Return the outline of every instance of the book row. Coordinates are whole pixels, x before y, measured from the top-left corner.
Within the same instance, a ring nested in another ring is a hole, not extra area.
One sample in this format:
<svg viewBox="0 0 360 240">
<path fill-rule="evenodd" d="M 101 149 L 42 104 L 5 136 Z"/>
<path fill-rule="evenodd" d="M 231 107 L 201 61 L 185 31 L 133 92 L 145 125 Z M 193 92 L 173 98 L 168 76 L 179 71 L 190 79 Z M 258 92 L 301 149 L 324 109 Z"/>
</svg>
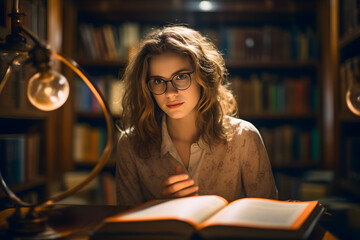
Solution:
<svg viewBox="0 0 360 240">
<path fill-rule="evenodd" d="M 340 9 L 341 18 L 340 18 L 342 22 L 340 27 L 341 31 L 342 36 L 353 33 L 358 28 L 360 21 L 359 8 L 360 10 L 360 2 L 357 0 L 345 0 L 341 1 Z"/>
<path fill-rule="evenodd" d="M 103 152 L 106 144 L 106 127 L 97 127 L 91 126 L 85 123 L 78 123 L 74 125 L 73 137 L 74 141 L 73 156 L 74 161 L 78 163 L 96 163 Z"/>
<path fill-rule="evenodd" d="M 306 200 L 323 199 L 331 195 L 331 186 L 333 182 L 334 178 L 334 173 L 329 170 L 316 170 L 312 169 L 310 170 L 298 171 L 296 175 L 280 171 L 274 172 L 274 176 L 279 193 L 279 199 L 284 200 L 293 199 L 302 200 Z"/>
<path fill-rule="evenodd" d="M 79 31 L 81 34 L 81 41 L 83 49 L 85 53 L 85 57 L 89 57 L 92 59 L 119 60 L 119 59 L 124 60 L 129 56 L 131 50 L 135 48 L 139 41 L 141 36 L 140 31 L 140 24 L 133 22 L 126 22 L 118 25 L 114 25 L 106 24 L 102 26 L 95 26 L 91 24 L 86 24 L 84 23 L 79 25 Z"/>
<path fill-rule="evenodd" d="M 301 29 L 298 25 L 294 25 L 289 28 L 283 28 L 271 26 L 267 26 L 258 28 L 252 27 L 231 27 L 220 31 L 218 39 L 219 43 L 219 49 L 223 52 L 226 59 L 249 60 L 259 61 L 282 60 L 287 60 L 304 61 L 316 59 L 318 48 L 316 35 L 311 27 L 307 27 L 306 29 Z"/>
<path fill-rule="evenodd" d="M 113 115 L 118 115 L 122 112 L 121 99 L 123 92 L 122 82 L 118 79 L 110 75 L 94 77 L 91 78 L 96 86 L 97 86 L 99 90 L 103 95 L 109 105 L 110 110 Z M 101 113 L 102 111 L 101 107 L 99 103 L 95 97 L 85 83 L 77 79 L 76 84 L 76 93 L 75 109 L 79 112 L 84 112 Z"/>
<path fill-rule="evenodd" d="M 116 205 L 116 198 L 115 177 L 113 173 L 108 171 L 102 171 L 99 175 L 95 177 L 92 181 L 68 200 L 73 204 L 81 203 L 82 204 L 87 204 Z M 63 177 L 64 187 L 65 189 L 69 189 L 85 179 L 91 173 L 87 170 L 77 170 L 64 173 Z"/>
<path fill-rule="evenodd" d="M 303 29 L 296 25 L 286 28 L 282 28 L 274 26 L 254 27 L 229 27 L 218 29 L 200 29 L 199 31 L 213 41 L 224 55 L 225 59 L 248 60 L 297 60 L 304 61 L 317 58 L 317 54 L 318 48 L 316 35 L 311 27 Z M 84 23 L 80 24 L 79 29 L 81 36 L 80 47 L 81 45 L 85 57 L 93 59 L 118 60 L 126 60 L 139 42 L 141 37 L 151 30 L 154 26 L 146 25 L 141 25 L 136 22 L 127 22 L 119 24 L 107 24 L 100 26 Z"/>
<path fill-rule="evenodd" d="M 314 128 L 310 129 L 303 129 L 299 127 L 290 125 L 284 125 L 273 128 L 267 128 L 263 127 L 259 128 L 261 134 L 268 152 L 269 157 L 273 167 L 283 167 L 300 166 L 298 167 L 314 166 L 319 162 L 319 136 L 318 129 Z"/>
<path fill-rule="evenodd" d="M 233 92 L 237 101 L 240 114 L 241 113 L 262 113 L 266 112 L 271 113 L 287 113 L 298 114 L 311 113 L 317 109 L 317 96 L 316 87 L 312 85 L 310 78 L 306 76 L 297 78 L 283 77 L 281 80 L 279 75 L 264 73 L 259 76 L 258 74 L 253 74 L 248 78 L 244 78 L 237 76 L 231 80 Z"/>
<path fill-rule="evenodd" d="M 4 179 L 8 185 L 12 185 L 21 183 L 32 180 L 40 176 L 40 171 L 40 135 L 37 133 L 30 134 L 18 134 L 0 135 L 0 167 L 1 173 Z"/>
</svg>

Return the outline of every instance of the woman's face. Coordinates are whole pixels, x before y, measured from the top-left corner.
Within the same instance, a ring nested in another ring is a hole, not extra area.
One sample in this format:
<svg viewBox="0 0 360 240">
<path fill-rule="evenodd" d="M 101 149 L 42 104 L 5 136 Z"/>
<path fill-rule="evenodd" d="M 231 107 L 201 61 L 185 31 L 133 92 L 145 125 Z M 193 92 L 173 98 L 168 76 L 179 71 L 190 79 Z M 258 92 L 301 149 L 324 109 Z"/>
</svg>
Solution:
<svg viewBox="0 0 360 240">
<path fill-rule="evenodd" d="M 154 97 L 158 105 L 167 115 L 169 117 L 173 119 L 180 119 L 188 117 L 196 113 L 195 107 L 200 99 L 200 86 L 197 82 L 195 72 L 191 76 L 191 86 L 185 90 L 178 90 L 174 88 L 171 82 L 167 82 L 167 89 L 163 94 L 159 95 L 153 94 Z M 171 80 L 174 75 L 181 73 L 189 73 L 194 72 L 188 57 L 169 52 L 168 52 L 152 57 L 149 63 L 149 78 L 153 78 L 167 80 Z"/>
</svg>

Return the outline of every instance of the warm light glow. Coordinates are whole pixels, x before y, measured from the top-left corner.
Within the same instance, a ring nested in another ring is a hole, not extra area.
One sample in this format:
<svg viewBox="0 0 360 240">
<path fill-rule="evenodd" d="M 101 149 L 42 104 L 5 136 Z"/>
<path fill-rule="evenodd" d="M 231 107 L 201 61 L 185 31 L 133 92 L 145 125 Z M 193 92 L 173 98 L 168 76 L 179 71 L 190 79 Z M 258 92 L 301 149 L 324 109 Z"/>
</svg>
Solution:
<svg viewBox="0 0 360 240">
<path fill-rule="evenodd" d="M 62 106 L 66 101 L 69 95 L 69 84 L 64 76 L 54 71 L 50 70 L 46 72 L 37 73 L 31 77 L 28 84 L 27 93 L 30 102 L 36 107 L 41 110 L 46 111 L 51 111 L 56 109 Z"/>
<path fill-rule="evenodd" d="M 199 8 L 203 11 L 209 11 L 213 9 L 213 5 L 211 1 L 201 1 L 199 4 Z"/>
<path fill-rule="evenodd" d="M 355 114 L 359 116 L 360 116 L 360 89 L 355 87 L 349 88 L 346 94 L 346 102 L 349 109 Z"/>
</svg>

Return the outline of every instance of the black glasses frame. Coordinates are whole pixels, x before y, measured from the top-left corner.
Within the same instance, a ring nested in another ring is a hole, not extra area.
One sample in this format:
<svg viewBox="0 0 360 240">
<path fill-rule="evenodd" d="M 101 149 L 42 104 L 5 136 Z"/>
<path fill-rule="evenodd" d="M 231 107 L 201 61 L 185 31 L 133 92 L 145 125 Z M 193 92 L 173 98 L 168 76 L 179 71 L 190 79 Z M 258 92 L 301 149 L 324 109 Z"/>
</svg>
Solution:
<svg viewBox="0 0 360 240">
<path fill-rule="evenodd" d="M 183 73 L 178 73 L 173 76 L 170 80 L 160 79 L 163 80 L 165 84 L 165 88 L 163 92 L 159 93 L 156 93 L 151 90 L 150 84 L 150 80 L 147 81 L 147 86 L 150 92 L 156 95 L 160 95 L 164 94 L 167 90 L 167 83 L 170 82 L 175 89 L 179 91 L 183 91 L 187 89 L 191 86 L 192 81 L 191 74 L 195 73 L 194 72 L 193 70 L 193 72 Z M 189 76 L 190 80 L 189 86 L 183 89 L 180 89 L 176 87 L 173 81 L 176 76 L 181 75 L 179 74 L 184 74 Z"/>
</svg>

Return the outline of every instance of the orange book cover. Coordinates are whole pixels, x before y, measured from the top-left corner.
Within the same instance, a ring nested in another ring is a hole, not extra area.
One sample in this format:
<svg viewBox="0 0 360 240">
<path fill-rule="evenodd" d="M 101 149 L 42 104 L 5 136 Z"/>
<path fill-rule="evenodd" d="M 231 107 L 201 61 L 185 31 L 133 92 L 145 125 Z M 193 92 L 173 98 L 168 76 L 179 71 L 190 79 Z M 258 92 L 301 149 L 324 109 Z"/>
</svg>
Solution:
<svg viewBox="0 0 360 240">
<path fill-rule="evenodd" d="M 265 238 L 288 239 L 303 239 L 309 236 L 318 220 L 325 210 L 317 201 L 293 202 L 256 198 L 245 198 L 236 200 L 230 203 L 221 197 L 213 195 L 205 195 L 167 200 L 154 200 L 127 211 L 105 219 L 96 229 L 91 237 L 92 240 L 101 239 L 105 240 L 110 239 L 126 239 L 126 236 L 130 236 L 135 239 L 152 239 L 156 236 L 168 239 L 189 239 L 195 235 L 199 236 L 204 239 Z"/>
</svg>

